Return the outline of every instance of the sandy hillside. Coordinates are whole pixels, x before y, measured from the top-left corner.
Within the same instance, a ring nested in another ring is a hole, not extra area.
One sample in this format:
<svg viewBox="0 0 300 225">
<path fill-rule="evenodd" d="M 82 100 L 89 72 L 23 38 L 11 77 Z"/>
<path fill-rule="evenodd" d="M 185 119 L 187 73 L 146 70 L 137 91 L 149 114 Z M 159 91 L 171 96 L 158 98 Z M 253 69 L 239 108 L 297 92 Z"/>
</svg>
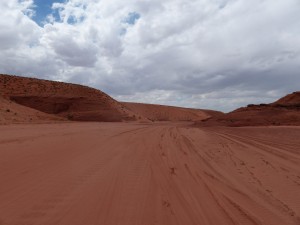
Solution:
<svg viewBox="0 0 300 225">
<path fill-rule="evenodd" d="M 150 104 L 134 103 L 122 102 L 122 104 L 133 111 L 138 113 L 146 118 L 147 118 L 153 121 L 196 121 L 206 119 L 210 117 L 211 117 L 211 113 L 216 113 L 218 112 L 208 110 L 194 109 L 169 106 Z"/>
<path fill-rule="evenodd" d="M 247 107 L 243 107 L 226 114 L 213 116 L 213 117 L 202 122 L 198 122 L 197 124 L 203 126 L 214 126 L 218 125 L 229 126 L 250 126 L 285 125 L 300 125 L 300 92 L 295 92 L 288 95 L 271 104 L 249 105 Z"/>
<path fill-rule="evenodd" d="M 201 225 L 300 225 L 300 127 L 199 128 L 180 125 L 173 122 L 143 125 L 130 123 L 73 123 L 37 125 L 20 125 L 0 126 L 0 225 L 118 225 L 172 225 L 176 224 Z"/>
<path fill-rule="evenodd" d="M 121 104 L 106 94 L 98 90 L 80 85 L 29 78 L 5 75 L 0 75 L 0 90 L 2 90 L 2 95 L 16 103 L 50 114 L 63 117 L 71 120 L 94 121 L 113 121 L 136 120 L 140 117 L 129 110 Z"/>
</svg>

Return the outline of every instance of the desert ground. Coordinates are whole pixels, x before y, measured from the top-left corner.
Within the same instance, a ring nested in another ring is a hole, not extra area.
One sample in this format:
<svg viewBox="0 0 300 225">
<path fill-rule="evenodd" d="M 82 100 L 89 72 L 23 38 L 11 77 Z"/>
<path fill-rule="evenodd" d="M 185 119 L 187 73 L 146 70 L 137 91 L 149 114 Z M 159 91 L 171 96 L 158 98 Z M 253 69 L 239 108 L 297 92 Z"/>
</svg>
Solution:
<svg viewBox="0 0 300 225">
<path fill-rule="evenodd" d="M 158 122 L 152 123 L 130 122 L 103 123 L 97 122 L 59 122 L 48 124 L 13 124 L 0 126 L 0 225 L 167 225 L 214 225 L 218 224 L 227 225 L 296 225 L 300 223 L 300 127 L 289 126 L 265 127 L 198 127 L 186 122 Z"/>
<path fill-rule="evenodd" d="M 80 85 L 0 74 L 0 225 L 255 225 L 300 225 L 300 92 L 294 92 L 270 104 L 249 105 L 227 113 L 210 110 L 185 108 L 152 104 L 119 102 L 100 90 Z"/>
</svg>

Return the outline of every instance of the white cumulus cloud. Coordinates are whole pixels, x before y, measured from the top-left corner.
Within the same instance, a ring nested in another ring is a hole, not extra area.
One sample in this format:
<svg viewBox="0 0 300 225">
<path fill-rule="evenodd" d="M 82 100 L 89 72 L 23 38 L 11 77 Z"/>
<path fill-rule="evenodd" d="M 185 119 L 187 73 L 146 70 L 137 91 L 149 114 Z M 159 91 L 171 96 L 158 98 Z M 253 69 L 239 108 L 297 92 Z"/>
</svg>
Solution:
<svg viewBox="0 0 300 225">
<path fill-rule="evenodd" d="M 177 105 L 189 107 L 210 108 L 228 111 L 249 103 L 270 102 L 281 96 L 293 91 L 299 90 L 300 40 L 300 2 L 296 0 L 275 1 L 269 0 L 192 0 L 188 1 L 182 0 L 130 0 L 126 1 L 116 0 L 71 0 L 61 3 L 53 1 L 52 12 L 45 19 L 43 26 L 39 26 L 34 20 L 35 2 L 31 0 L 1 1 L 0 6 L 4 20 L 0 21 L 0 73 L 18 74 L 85 84 L 98 88 L 121 100 Z"/>
</svg>

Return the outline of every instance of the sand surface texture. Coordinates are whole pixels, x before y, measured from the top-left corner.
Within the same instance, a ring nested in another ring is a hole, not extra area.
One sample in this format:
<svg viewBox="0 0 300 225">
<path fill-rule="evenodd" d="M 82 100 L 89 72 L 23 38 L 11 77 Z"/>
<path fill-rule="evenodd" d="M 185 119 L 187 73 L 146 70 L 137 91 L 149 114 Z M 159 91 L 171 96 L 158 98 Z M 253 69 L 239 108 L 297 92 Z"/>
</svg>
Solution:
<svg viewBox="0 0 300 225">
<path fill-rule="evenodd" d="M 5 125 L 0 127 L 0 225 L 7 225 L 177 225 L 230 225 L 234 224 L 251 225 L 292 225 L 300 224 L 300 128 L 293 127 L 227 128 L 194 128 L 178 123 L 139 124 L 129 123 L 63 123 L 65 124 Z"/>
</svg>

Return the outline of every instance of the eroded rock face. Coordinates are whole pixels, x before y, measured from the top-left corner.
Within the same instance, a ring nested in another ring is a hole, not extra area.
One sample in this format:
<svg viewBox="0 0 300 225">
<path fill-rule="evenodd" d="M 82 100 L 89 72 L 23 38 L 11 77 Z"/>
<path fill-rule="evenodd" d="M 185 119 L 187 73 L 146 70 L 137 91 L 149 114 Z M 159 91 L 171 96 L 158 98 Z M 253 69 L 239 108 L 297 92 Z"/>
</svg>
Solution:
<svg viewBox="0 0 300 225">
<path fill-rule="evenodd" d="M 10 99 L 15 102 L 22 105 L 33 108 L 37 109 L 37 110 L 51 114 L 57 114 L 68 111 L 73 103 L 72 104 L 72 99 L 56 97 L 49 98 L 49 97 L 29 96 L 11 96 Z M 75 98 L 73 102 L 77 102 Z"/>
<path fill-rule="evenodd" d="M 91 121 L 112 121 L 135 120 L 138 116 L 118 102 L 103 92 L 95 89 L 80 85 L 57 82 L 37 79 L 6 75 L 0 75 L 0 86 L 1 94 L 3 97 L 21 105 L 35 109 L 45 113 L 52 114 L 72 120 Z"/>
</svg>

